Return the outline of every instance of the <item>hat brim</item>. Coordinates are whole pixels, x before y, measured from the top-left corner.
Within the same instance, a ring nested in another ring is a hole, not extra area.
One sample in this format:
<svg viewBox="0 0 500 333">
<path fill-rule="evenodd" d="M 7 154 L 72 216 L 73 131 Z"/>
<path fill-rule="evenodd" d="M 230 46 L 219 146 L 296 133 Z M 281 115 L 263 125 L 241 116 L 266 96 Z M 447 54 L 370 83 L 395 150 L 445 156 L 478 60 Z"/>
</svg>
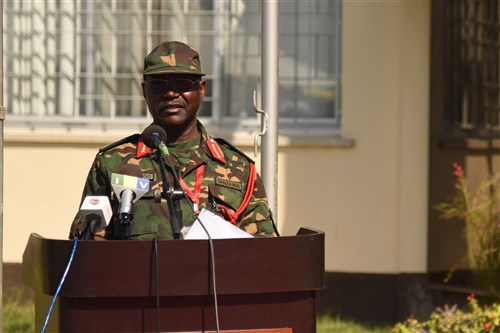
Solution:
<svg viewBox="0 0 500 333">
<path fill-rule="evenodd" d="M 144 76 L 151 75 L 172 74 L 187 74 L 194 75 L 203 76 L 207 75 L 205 73 L 201 73 L 200 71 L 196 69 L 186 68 L 174 67 L 166 68 L 162 67 L 164 68 L 151 68 L 146 71 L 142 72 Z"/>
</svg>

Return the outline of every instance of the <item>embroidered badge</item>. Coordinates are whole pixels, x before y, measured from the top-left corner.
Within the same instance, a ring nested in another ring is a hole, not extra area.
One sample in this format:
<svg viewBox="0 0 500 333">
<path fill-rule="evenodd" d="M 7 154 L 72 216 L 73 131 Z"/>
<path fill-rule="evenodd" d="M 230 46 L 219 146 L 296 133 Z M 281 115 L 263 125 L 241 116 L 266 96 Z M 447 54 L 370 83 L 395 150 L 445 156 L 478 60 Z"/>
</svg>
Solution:
<svg viewBox="0 0 500 333">
<path fill-rule="evenodd" d="M 157 175 L 154 173 L 143 173 L 142 176 L 142 178 L 147 179 L 151 181 L 156 181 L 157 179 Z"/>
<path fill-rule="evenodd" d="M 232 181 L 225 179 L 220 178 L 216 178 L 215 181 L 216 184 L 222 186 L 235 189 L 242 190 L 242 185 L 240 182 Z"/>
</svg>

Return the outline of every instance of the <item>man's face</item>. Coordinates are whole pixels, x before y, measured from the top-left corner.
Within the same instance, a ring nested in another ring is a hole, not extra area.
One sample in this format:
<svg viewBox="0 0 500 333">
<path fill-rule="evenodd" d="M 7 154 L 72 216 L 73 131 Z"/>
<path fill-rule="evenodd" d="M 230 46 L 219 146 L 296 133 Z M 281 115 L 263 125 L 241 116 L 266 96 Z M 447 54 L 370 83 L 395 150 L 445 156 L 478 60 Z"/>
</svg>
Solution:
<svg viewBox="0 0 500 333">
<path fill-rule="evenodd" d="M 162 75 L 148 75 L 142 85 L 144 97 L 147 103 L 150 112 L 154 120 L 154 123 L 166 129 L 182 128 L 186 128 L 196 122 L 196 115 L 200 105 L 204 98 L 206 86 L 206 81 L 202 80 L 200 76 L 196 75 L 178 74 L 166 74 Z"/>
</svg>

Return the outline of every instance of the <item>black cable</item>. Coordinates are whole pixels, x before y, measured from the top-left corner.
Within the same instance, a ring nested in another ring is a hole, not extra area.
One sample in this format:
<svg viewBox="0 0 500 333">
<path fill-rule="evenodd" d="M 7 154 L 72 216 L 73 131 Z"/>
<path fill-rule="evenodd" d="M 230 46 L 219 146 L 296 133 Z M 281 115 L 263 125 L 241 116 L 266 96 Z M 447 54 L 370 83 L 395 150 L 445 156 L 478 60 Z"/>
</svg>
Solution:
<svg viewBox="0 0 500 333">
<path fill-rule="evenodd" d="M 192 204 L 189 206 L 192 212 L 193 217 L 198 221 L 207 235 L 209 243 L 210 254 L 211 258 L 212 284 L 214 299 L 214 305 L 216 328 L 216 332 L 220 333 L 219 321 L 218 304 L 216 284 L 215 261 L 215 255 L 214 250 L 213 241 L 208 231 L 199 217 L 195 212 Z M 179 177 L 174 167 L 169 154 L 167 154 L 166 157 L 171 169 L 172 169 L 173 175 L 177 182 L 179 181 Z M 185 199 L 189 202 L 191 202 L 190 198 L 187 195 L 185 191 L 182 191 Z"/>
<path fill-rule="evenodd" d="M 215 258 L 213 242 L 211 237 L 208 231 L 205 227 L 198 215 L 194 214 L 193 214 L 204 230 L 208 237 L 210 253 L 211 257 L 211 265 L 213 285 L 212 284 L 214 299 L 214 306 L 216 325 L 216 332 L 218 333 L 220 332 L 219 323 L 218 303 L 217 294 L 216 283 L 215 262 Z"/>
<path fill-rule="evenodd" d="M 160 331 L 160 306 L 159 285 L 159 254 L 158 250 L 157 239 L 156 238 L 152 241 L 154 241 L 154 250 L 156 266 L 156 319 L 157 333 L 161 332 Z"/>
<path fill-rule="evenodd" d="M 174 239 L 181 239 L 182 235 L 180 231 L 180 222 L 177 217 L 175 208 L 173 203 L 171 199 L 173 195 L 169 194 L 170 190 L 167 181 L 165 166 L 161 157 L 161 151 L 157 149 L 157 154 L 156 158 L 157 158 L 160 170 L 162 181 L 162 190 L 165 196 L 170 215 L 170 222 L 172 233 Z M 170 164 L 170 168 L 171 168 L 175 178 L 177 175 L 169 157 L 167 154 L 168 161 Z"/>
</svg>

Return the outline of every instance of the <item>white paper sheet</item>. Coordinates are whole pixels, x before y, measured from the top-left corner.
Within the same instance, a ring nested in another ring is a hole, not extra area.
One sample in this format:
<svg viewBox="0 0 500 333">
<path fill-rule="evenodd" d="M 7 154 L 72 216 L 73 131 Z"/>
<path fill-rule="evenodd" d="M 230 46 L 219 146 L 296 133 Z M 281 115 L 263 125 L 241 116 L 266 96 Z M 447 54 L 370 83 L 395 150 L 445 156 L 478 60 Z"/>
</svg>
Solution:
<svg viewBox="0 0 500 333">
<path fill-rule="evenodd" d="M 189 229 L 183 228 L 182 232 L 184 235 L 184 239 L 209 239 L 199 220 L 202 222 L 212 239 L 242 238 L 254 238 L 251 235 L 230 223 L 219 216 L 207 210 L 203 209 L 194 223 Z"/>
</svg>

